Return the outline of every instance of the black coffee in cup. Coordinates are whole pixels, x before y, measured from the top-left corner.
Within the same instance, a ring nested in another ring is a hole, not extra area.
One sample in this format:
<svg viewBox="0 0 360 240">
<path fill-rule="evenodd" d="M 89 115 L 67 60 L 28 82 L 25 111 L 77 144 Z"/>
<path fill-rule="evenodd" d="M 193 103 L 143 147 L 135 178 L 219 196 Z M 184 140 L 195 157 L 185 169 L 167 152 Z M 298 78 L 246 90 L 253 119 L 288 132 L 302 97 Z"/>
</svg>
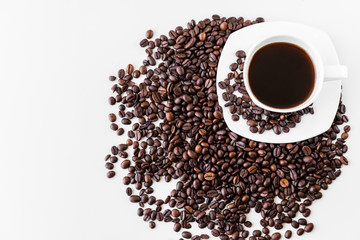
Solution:
<svg viewBox="0 0 360 240">
<path fill-rule="evenodd" d="M 257 51 L 253 56 L 250 63 L 248 77 L 251 90 L 257 99 L 264 104 L 274 108 L 284 109 L 294 107 L 300 105 L 308 99 L 312 93 L 315 83 L 315 70 L 310 56 L 301 48 L 293 44 L 285 42 L 276 42 L 264 46 Z"/>
</svg>

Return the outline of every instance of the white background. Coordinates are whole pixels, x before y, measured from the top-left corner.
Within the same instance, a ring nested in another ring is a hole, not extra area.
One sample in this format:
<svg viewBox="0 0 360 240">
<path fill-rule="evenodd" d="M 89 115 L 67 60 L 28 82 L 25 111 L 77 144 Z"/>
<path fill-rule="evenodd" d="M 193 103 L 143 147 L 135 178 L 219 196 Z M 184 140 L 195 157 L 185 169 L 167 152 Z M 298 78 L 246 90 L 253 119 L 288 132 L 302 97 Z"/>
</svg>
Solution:
<svg viewBox="0 0 360 240">
<path fill-rule="evenodd" d="M 360 161 L 357 155 L 360 141 L 359 129 L 360 61 L 359 4 L 357 0 L 349 1 L 282 0 L 190 1 L 90 1 L 67 0 L 61 1 L 0 1 L 0 240 L 43 240 L 154 239 L 165 240 L 178 239 L 181 235 L 172 231 L 172 224 L 161 224 L 153 231 L 136 214 L 137 205 L 130 203 L 124 193 L 125 188 L 120 181 L 125 172 L 116 167 L 121 174 L 110 180 L 106 179 L 103 159 L 112 146 L 121 143 L 120 139 L 109 130 L 108 113 L 115 109 L 108 106 L 107 100 L 112 85 L 107 79 L 108 75 L 114 74 L 128 63 L 140 66 L 145 55 L 139 43 L 147 29 L 152 28 L 157 37 L 179 25 L 185 26 L 190 19 L 199 20 L 217 13 L 223 16 L 241 16 L 252 19 L 261 16 L 268 20 L 288 20 L 308 24 L 326 30 L 332 38 L 338 51 L 340 62 L 349 67 L 349 79 L 343 83 L 343 97 L 351 122 L 352 130 L 348 143 L 350 149 L 347 155 L 350 164 L 342 169 L 342 175 L 324 193 L 324 197 L 313 204 L 310 219 L 316 224 L 313 233 L 306 235 L 300 239 L 334 240 L 339 239 L 356 239 L 359 234 L 359 211 Z M 157 191 L 158 195 L 166 197 L 167 191 Z M 206 233 L 205 229 L 196 233 Z"/>
</svg>

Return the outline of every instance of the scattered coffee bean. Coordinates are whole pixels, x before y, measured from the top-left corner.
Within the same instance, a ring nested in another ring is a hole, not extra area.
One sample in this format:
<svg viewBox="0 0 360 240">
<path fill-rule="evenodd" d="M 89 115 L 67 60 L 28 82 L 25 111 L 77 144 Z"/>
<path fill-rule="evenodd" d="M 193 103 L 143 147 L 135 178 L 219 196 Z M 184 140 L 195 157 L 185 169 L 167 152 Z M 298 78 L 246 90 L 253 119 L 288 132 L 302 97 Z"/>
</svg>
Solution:
<svg viewBox="0 0 360 240">
<path fill-rule="evenodd" d="M 190 239 L 192 235 L 190 232 L 186 231 L 182 232 L 182 237 L 186 239 Z"/>
<path fill-rule="evenodd" d="M 118 128 L 117 133 L 118 137 L 119 136 L 123 135 L 125 131 L 124 130 L 123 128 Z"/>
<path fill-rule="evenodd" d="M 126 118 L 123 118 L 121 121 L 122 124 L 126 125 L 130 125 L 131 124 L 131 120 Z"/>
<path fill-rule="evenodd" d="M 137 203 L 135 202 L 140 202 L 141 198 L 140 197 L 136 195 L 133 195 L 129 197 L 130 202 Z"/>
<path fill-rule="evenodd" d="M 284 238 L 290 239 L 292 235 L 292 231 L 291 230 L 287 230 L 284 235 L 286 237 Z"/>
<path fill-rule="evenodd" d="M 181 228 L 181 225 L 179 223 L 175 223 L 173 229 L 175 232 L 179 232 Z"/>
<path fill-rule="evenodd" d="M 128 64 L 126 68 L 126 72 L 129 74 L 132 74 L 134 70 L 134 66 L 132 64 Z"/>
<path fill-rule="evenodd" d="M 121 167 L 122 169 L 126 169 L 129 168 L 131 163 L 130 160 L 124 160 L 123 162 L 122 160 Z"/>
<path fill-rule="evenodd" d="M 347 126 L 344 126 L 344 130 L 346 133 L 350 132 L 351 128 L 349 125 L 345 125 Z"/>
<path fill-rule="evenodd" d="M 311 232 L 312 231 L 314 226 L 313 227 L 313 223 L 311 223 L 307 224 L 304 228 L 304 231 L 307 232 Z"/>
<path fill-rule="evenodd" d="M 271 240 L 279 240 L 281 238 L 281 234 L 278 232 L 274 233 L 271 235 Z"/>
<path fill-rule="evenodd" d="M 110 178 L 114 177 L 115 176 L 115 172 L 114 171 L 110 171 L 107 173 L 107 177 Z"/>
<path fill-rule="evenodd" d="M 108 162 L 105 164 L 105 167 L 110 170 L 114 168 L 114 165 L 112 163 Z"/>
<path fill-rule="evenodd" d="M 110 125 L 110 129 L 114 131 L 118 130 L 118 125 L 114 123 L 113 123 Z"/>
<path fill-rule="evenodd" d="M 116 120 L 116 115 L 112 113 L 111 114 L 110 112 L 109 117 L 110 122 L 115 122 Z"/>
<path fill-rule="evenodd" d="M 153 31 L 149 29 L 148 31 L 147 29 L 145 36 L 147 39 L 151 39 L 153 36 Z"/>
<path fill-rule="evenodd" d="M 151 221 L 149 223 L 149 227 L 152 229 L 154 229 L 156 226 L 155 222 Z"/>
</svg>

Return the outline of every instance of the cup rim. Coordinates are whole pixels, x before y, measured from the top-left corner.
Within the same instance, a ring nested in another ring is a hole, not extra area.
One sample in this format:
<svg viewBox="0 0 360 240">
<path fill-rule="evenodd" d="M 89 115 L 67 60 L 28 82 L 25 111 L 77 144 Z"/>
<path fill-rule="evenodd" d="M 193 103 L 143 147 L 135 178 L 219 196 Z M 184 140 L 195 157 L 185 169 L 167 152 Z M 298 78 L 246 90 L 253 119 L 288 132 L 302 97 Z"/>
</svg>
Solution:
<svg viewBox="0 0 360 240">
<path fill-rule="evenodd" d="M 251 100 L 258 106 L 266 110 L 277 112 L 281 113 L 294 112 L 301 110 L 307 107 L 312 104 L 318 95 L 321 89 L 323 84 L 324 72 L 324 67 L 320 55 L 317 50 L 313 47 L 311 43 L 297 36 L 291 35 L 282 34 L 280 35 L 274 35 L 268 36 L 260 40 L 255 43 L 249 48 L 247 56 L 244 65 L 243 75 L 244 81 L 245 86 Z M 267 45 L 276 42 L 285 42 L 293 44 L 304 50 L 307 53 L 311 60 L 313 65 L 315 74 L 314 82 L 314 87 L 309 97 L 305 101 L 300 104 L 290 108 L 277 108 L 269 106 L 265 104 L 258 100 L 251 90 L 248 76 L 248 72 L 252 58 L 257 51 L 263 47 Z M 279 41 L 270 41 L 274 38 L 279 38 Z"/>
</svg>

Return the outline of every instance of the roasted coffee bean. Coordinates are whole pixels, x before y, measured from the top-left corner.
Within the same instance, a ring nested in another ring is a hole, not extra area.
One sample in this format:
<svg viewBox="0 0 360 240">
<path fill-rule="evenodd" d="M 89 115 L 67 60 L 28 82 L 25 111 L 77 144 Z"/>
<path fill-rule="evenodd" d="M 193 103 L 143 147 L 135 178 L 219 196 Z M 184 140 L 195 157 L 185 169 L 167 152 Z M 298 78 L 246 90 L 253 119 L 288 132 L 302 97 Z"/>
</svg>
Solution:
<svg viewBox="0 0 360 240">
<path fill-rule="evenodd" d="M 110 129 L 114 131 L 116 131 L 118 129 L 118 125 L 114 123 L 113 122 L 110 126 Z"/>
<path fill-rule="evenodd" d="M 149 223 L 149 227 L 152 229 L 154 229 L 156 226 L 155 222 L 151 221 Z"/>
<path fill-rule="evenodd" d="M 146 31 L 145 36 L 147 39 L 151 39 L 153 36 L 153 31 L 149 29 L 149 30 Z"/>
<path fill-rule="evenodd" d="M 110 105 L 115 105 L 116 103 L 116 99 L 113 97 L 109 97 L 109 99 L 108 100 Z"/>
<path fill-rule="evenodd" d="M 122 128 L 118 128 L 117 131 L 117 135 L 120 136 L 124 134 L 125 130 Z"/>
<path fill-rule="evenodd" d="M 131 163 L 130 160 L 124 160 L 123 162 L 122 160 L 121 167 L 121 168 L 125 169 L 129 168 Z"/>
<path fill-rule="evenodd" d="M 112 163 L 108 162 L 105 164 L 105 167 L 110 170 L 114 168 L 114 165 Z"/>
<path fill-rule="evenodd" d="M 149 45 L 149 41 L 146 39 L 142 39 L 144 40 L 141 40 L 139 45 L 142 47 L 145 47 Z"/>
<path fill-rule="evenodd" d="M 241 50 L 240 50 L 238 51 L 237 51 L 235 55 L 237 56 L 235 57 L 241 58 L 245 58 L 246 56 L 246 55 L 245 51 Z"/>
<path fill-rule="evenodd" d="M 271 240 L 277 240 L 281 239 L 281 234 L 278 232 L 276 232 L 271 235 Z"/>
<path fill-rule="evenodd" d="M 130 125 L 131 124 L 131 120 L 127 118 L 123 118 L 121 121 L 122 124 L 126 125 Z"/>
<path fill-rule="evenodd" d="M 284 235 L 286 237 L 284 238 L 290 239 L 292 236 L 292 231 L 291 230 L 287 230 Z"/>
<path fill-rule="evenodd" d="M 248 168 L 248 172 L 251 174 L 255 173 L 257 171 L 257 167 L 256 166 L 252 166 Z"/>
<path fill-rule="evenodd" d="M 108 171 L 107 176 L 109 178 L 113 178 L 115 176 L 115 172 L 113 171 Z"/>
<path fill-rule="evenodd" d="M 238 67 L 238 64 L 236 63 L 232 63 L 229 67 L 231 71 L 235 71 Z"/>
<path fill-rule="evenodd" d="M 186 239 L 190 239 L 192 235 L 190 232 L 186 231 L 182 232 L 182 237 Z"/>
<path fill-rule="evenodd" d="M 140 197 L 136 195 L 132 195 L 133 196 L 130 196 L 129 200 L 131 201 L 129 202 L 137 203 L 135 202 L 140 202 L 141 198 Z"/>
<path fill-rule="evenodd" d="M 110 112 L 109 117 L 110 122 L 115 122 L 116 120 L 116 115 L 112 113 L 111 114 Z"/>
<path fill-rule="evenodd" d="M 311 232 L 312 231 L 314 226 L 313 227 L 313 223 L 311 223 L 307 224 L 304 228 L 304 231 L 307 232 Z"/>
<path fill-rule="evenodd" d="M 181 226 L 180 223 L 175 223 L 173 229 L 175 232 L 179 232 L 181 230 Z"/>
</svg>

